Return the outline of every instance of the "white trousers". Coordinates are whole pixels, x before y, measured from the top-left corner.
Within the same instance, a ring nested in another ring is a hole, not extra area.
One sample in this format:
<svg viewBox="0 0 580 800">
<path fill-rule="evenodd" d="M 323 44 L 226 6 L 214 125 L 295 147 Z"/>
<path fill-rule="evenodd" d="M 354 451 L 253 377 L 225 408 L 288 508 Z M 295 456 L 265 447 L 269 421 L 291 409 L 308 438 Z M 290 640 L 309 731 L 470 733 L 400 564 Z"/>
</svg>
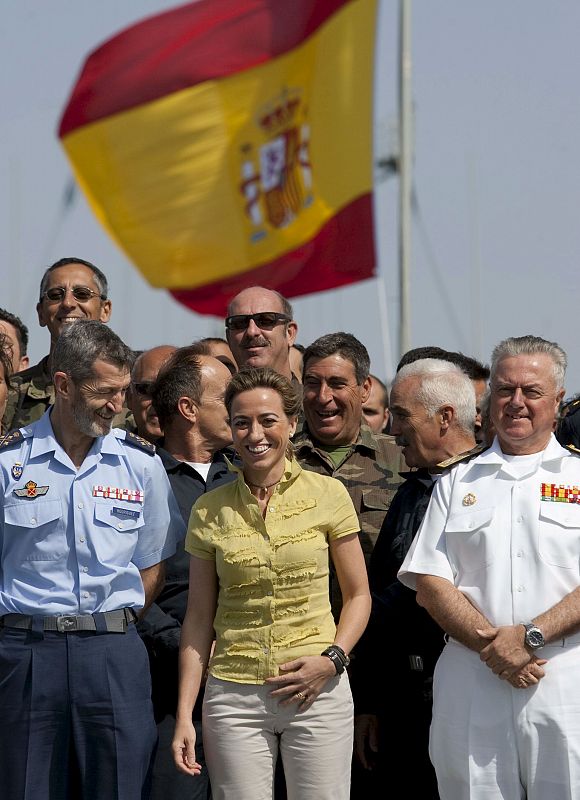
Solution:
<svg viewBox="0 0 580 800">
<path fill-rule="evenodd" d="M 270 694 L 272 687 L 224 681 L 210 676 L 205 689 L 202 721 L 206 762 L 209 770 L 213 800 L 272 800 L 276 759 L 280 751 L 285 771 L 288 800 L 348 800 L 350 791 L 350 775 L 353 741 L 353 703 L 347 675 L 343 674 L 330 680 L 312 705 L 306 711 L 297 711 L 298 705 L 281 706 Z"/>
<path fill-rule="evenodd" d="M 441 800 L 576 800 L 580 800 L 580 653 L 579 636 L 554 645 L 547 645 L 540 654 L 549 661 L 544 667 L 546 675 L 536 686 L 525 689 L 515 689 L 500 679 L 479 659 L 479 655 L 454 642 L 447 643 L 436 667 L 434 681 L 434 703 L 430 739 L 430 753 L 437 775 Z"/>
</svg>

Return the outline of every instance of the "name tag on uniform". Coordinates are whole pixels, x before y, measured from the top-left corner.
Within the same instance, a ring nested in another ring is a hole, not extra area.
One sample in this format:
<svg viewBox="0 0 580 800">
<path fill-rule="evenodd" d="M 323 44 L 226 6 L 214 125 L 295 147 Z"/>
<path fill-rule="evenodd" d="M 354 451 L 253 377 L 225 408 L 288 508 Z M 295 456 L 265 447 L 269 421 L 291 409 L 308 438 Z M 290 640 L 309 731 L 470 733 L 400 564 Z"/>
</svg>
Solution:
<svg viewBox="0 0 580 800">
<path fill-rule="evenodd" d="M 92 495 L 96 497 L 142 503 L 144 502 L 144 492 L 141 490 L 98 485 L 94 485 L 92 491 Z"/>
<path fill-rule="evenodd" d="M 112 513 L 118 516 L 127 518 L 138 519 L 141 513 L 139 510 L 134 510 L 118 507 L 112 507 Z"/>
<path fill-rule="evenodd" d="M 572 486 L 541 483 L 541 500 L 549 502 L 569 503 L 580 504 L 580 486 Z"/>
</svg>

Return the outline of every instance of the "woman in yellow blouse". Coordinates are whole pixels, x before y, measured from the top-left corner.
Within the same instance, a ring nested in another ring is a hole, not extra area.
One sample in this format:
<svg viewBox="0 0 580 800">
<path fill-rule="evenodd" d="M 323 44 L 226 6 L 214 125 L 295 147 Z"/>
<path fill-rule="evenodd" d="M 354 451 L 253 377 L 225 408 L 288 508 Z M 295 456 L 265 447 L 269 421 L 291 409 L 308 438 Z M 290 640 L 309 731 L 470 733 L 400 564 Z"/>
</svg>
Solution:
<svg viewBox="0 0 580 800">
<path fill-rule="evenodd" d="M 177 768 L 190 775 L 199 775 L 191 713 L 208 662 L 215 629 L 215 645 L 205 692 L 203 722 L 204 746 L 214 800 L 269 800 L 273 795 L 274 767 L 279 751 L 282 756 L 289 800 L 346 800 L 349 796 L 352 743 L 352 702 L 347 675 L 348 654 L 365 628 L 371 605 L 355 510 L 345 487 L 338 480 L 303 470 L 292 456 L 290 439 L 296 427 L 301 400 L 291 382 L 269 368 L 244 370 L 233 377 L 225 395 L 234 444 L 242 464 L 237 480 L 202 496 L 192 510 L 186 544 L 191 557 L 189 599 L 181 637 L 179 702 L 173 748 Z M 330 612 L 328 581 L 328 552 L 335 563 L 343 597 L 343 608 L 337 628 Z"/>
</svg>

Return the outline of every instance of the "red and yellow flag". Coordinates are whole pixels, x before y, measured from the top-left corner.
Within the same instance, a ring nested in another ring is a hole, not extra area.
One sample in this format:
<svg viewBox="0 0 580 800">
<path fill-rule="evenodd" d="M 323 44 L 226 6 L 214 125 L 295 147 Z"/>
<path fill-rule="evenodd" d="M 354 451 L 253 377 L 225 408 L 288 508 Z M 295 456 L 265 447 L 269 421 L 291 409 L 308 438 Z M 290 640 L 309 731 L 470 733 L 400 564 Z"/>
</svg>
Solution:
<svg viewBox="0 0 580 800">
<path fill-rule="evenodd" d="M 61 119 L 59 134 L 79 182 L 99 220 L 153 286 L 169 288 L 178 300 L 200 313 L 223 315 L 229 299 L 242 288 L 257 284 L 273 288 L 290 298 L 372 277 L 375 265 L 372 213 L 372 99 L 376 0 L 199 0 L 137 23 L 106 42 L 88 57 Z"/>
</svg>

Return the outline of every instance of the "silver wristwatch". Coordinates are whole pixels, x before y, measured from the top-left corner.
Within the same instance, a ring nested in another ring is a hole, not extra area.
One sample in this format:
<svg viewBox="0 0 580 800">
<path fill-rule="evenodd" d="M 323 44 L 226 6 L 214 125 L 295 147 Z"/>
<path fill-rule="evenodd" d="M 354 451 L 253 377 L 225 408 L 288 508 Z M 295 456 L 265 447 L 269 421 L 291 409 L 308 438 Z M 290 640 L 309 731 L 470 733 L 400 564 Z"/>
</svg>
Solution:
<svg viewBox="0 0 580 800">
<path fill-rule="evenodd" d="M 524 640 L 527 647 L 534 651 L 538 650 L 545 646 L 546 643 L 544 637 L 540 628 L 533 623 L 523 623 L 525 630 Z"/>
</svg>

